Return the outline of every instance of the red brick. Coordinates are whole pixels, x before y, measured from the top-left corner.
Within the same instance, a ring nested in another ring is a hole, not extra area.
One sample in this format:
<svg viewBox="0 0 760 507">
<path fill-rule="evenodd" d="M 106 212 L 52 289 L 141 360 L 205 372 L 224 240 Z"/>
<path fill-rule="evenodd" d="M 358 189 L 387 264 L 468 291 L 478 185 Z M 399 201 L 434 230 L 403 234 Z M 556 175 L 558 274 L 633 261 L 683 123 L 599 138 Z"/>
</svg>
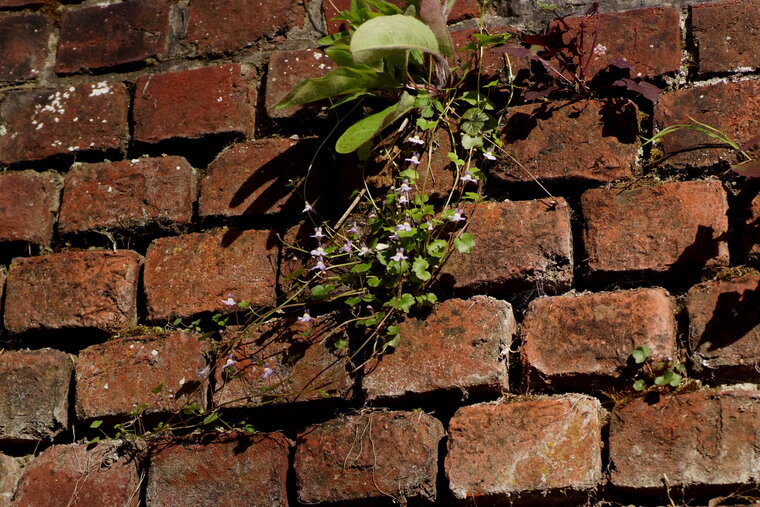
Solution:
<svg viewBox="0 0 760 507">
<path fill-rule="evenodd" d="M 744 250 L 749 260 L 755 262 L 760 260 L 760 195 L 757 195 L 750 204 L 743 233 L 743 238 Z"/>
<path fill-rule="evenodd" d="M 305 13 L 300 1 L 288 0 L 273 2 L 262 0 L 241 0 L 234 2 L 222 0 L 191 0 L 189 7 L 189 15 L 186 40 L 201 54 L 217 54 L 234 51 L 250 46 L 264 38 L 269 39 L 294 27 L 303 25 Z"/>
<path fill-rule="evenodd" d="M 623 59 L 633 66 L 631 77 L 650 77 L 678 71 L 681 63 L 680 25 L 678 9 L 671 7 L 656 7 L 631 10 L 620 12 L 601 13 L 598 17 L 598 26 L 593 19 L 585 16 L 565 18 L 550 25 L 551 29 L 561 33 L 564 43 L 570 43 L 574 38 L 578 44 L 582 39 L 582 47 L 584 56 L 583 65 L 593 50 L 594 34 L 596 30 L 596 48 L 588 68 L 588 79 L 592 78 L 616 59 Z M 581 40 L 581 31 L 585 34 Z"/>
<path fill-rule="evenodd" d="M 207 134 L 235 133 L 250 136 L 253 130 L 256 99 L 255 83 L 252 69 L 248 65 L 228 64 L 224 65 L 142 76 L 137 80 L 134 108 L 134 136 L 137 141 L 153 143 L 170 138 L 198 138 Z"/>
<path fill-rule="evenodd" d="M 656 403 L 639 398 L 612 413 L 610 424 L 610 441 L 611 481 L 617 487 L 642 493 L 656 494 L 664 501 L 666 489 L 663 485 L 663 473 L 667 474 L 669 488 L 678 488 L 698 485 L 703 494 L 716 486 L 732 487 L 740 484 L 757 482 L 760 475 L 760 458 L 757 447 L 757 436 L 760 431 L 760 419 L 756 416 L 760 408 L 760 391 L 702 392 L 663 397 Z"/>
<path fill-rule="evenodd" d="M 270 55 L 267 77 L 265 102 L 267 113 L 270 118 L 292 118 L 312 109 L 309 105 L 288 107 L 283 109 L 277 109 L 273 107 L 281 100 L 298 84 L 305 79 L 321 77 L 336 66 L 321 50 L 297 50 L 295 51 L 276 51 Z"/>
<path fill-rule="evenodd" d="M 474 236 L 475 246 L 470 254 L 454 253 L 443 267 L 440 281 L 442 286 L 470 292 L 494 291 L 499 293 L 536 290 L 540 293 L 568 290 L 572 282 L 573 274 L 572 236 L 570 225 L 569 207 L 563 199 L 558 199 L 556 206 L 542 200 L 478 204 L 465 210 L 465 216 L 469 222 L 468 232 Z"/>
<path fill-rule="evenodd" d="M 3 296 L 5 288 L 5 283 L 7 276 L 7 270 L 4 266 L 0 265 L 0 303 L 3 301 Z M 0 304 L 0 318 L 0 322 L 2 322 L 3 315 L 3 311 L 2 304 Z M 0 332 L 2 332 L 2 326 L 0 326 Z"/>
<path fill-rule="evenodd" d="M 529 306 L 522 328 L 521 360 L 530 383 L 537 386 L 586 391 L 608 386 L 621 378 L 629 356 L 636 346 L 647 345 L 653 352 L 654 357 L 662 359 L 675 355 L 676 329 L 674 301 L 664 289 L 638 289 L 631 291 L 606 292 L 573 296 L 559 296 L 536 299 Z"/>
<path fill-rule="evenodd" d="M 655 129 L 660 130 L 678 124 L 691 124 L 691 118 L 721 131 L 734 141 L 740 144 L 746 143 L 760 131 L 760 117 L 754 113 L 760 109 L 760 82 L 751 80 L 732 83 L 723 82 L 674 91 L 664 95 L 656 107 L 654 119 Z M 709 137 L 693 130 L 683 129 L 663 137 L 661 144 L 665 164 L 676 167 L 707 166 L 717 164 L 722 160 L 737 161 L 737 154 Z M 756 156 L 760 153 L 755 151 L 749 153 Z"/>
<path fill-rule="evenodd" d="M 585 222 L 583 237 L 587 255 L 587 263 L 591 276 L 619 276 L 644 272 L 667 277 L 725 265 L 729 262 L 727 242 L 728 225 L 726 216 L 728 209 L 726 193 L 718 180 L 675 182 L 629 190 L 609 189 L 591 189 L 582 195 L 581 204 Z"/>
<path fill-rule="evenodd" d="M 422 412 L 364 412 L 358 415 L 340 418 L 308 428 L 298 436 L 294 463 L 299 501 L 303 503 L 386 500 L 390 496 L 400 503 L 410 500 L 434 501 L 436 496 L 436 479 L 438 464 L 438 444 L 445 433 L 442 424 L 436 419 Z"/>
<path fill-rule="evenodd" d="M 130 98 L 124 83 L 102 81 L 95 83 L 50 90 L 19 90 L 8 92 L 0 106 L 0 136 L 0 165 L 31 160 L 41 160 L 51 156 L 81 152 L 105 150 L 125 150 L 128 139 L 127 116 Z"/>
<path fill-rule="evenodd" d="M 22 467 L 19 460 L 10 456 L 0 453 L 0 505 L 6 507 L 11 505 L 11 500 L 16 489 L 19 480 L 22 474 Z"/>
<path fill-rule="evenodd" d="M 477 0 L 457 0 L 450 11 L 447 19 L 448 23 L 453 23 L 461 21 L 465 19 L 478 17 L 481 11 L 480 4 Z"/>
<path fill-rule="evenodd" d="M 242 505 L 267 507 L 276 506 L 287 507 L 286 477 L 289 465 L 289 442 L 281 433 L 247 435 L 231 433 L 227 434 L 213 434 L 205 436 L 197 443 L 172 443 L 161 445 L 151 459 L 147 488 L 147 505 L 155 505 L 183 507 L 190 505 L 213 505 L 221 507 L 230 507 Z"/>
<path fill-rule="evenodd" d="M 445 301 L 424 319 L 411 319 L 400 323 L 400 343 L 393 353 L 367 365 L 362 383 L 362 389 L 369 400 L 403 397 L 433 393 L 465 394 L 469 391 L 498 394 L 509 389 L 507 373 L 507 354 L 517 327 L 510 303 L 483 296 L 476 296 L 469 300 L 454 299 Z"/>
<path fill-rule="evenodd" d="M 236 374 L 242 372 L 242 376 L 225 381 L 231 372 L 225 372 L 222 368 L 229 358 L 222 357 L 216 366 L 216 390 L 214 394 L 214 404 L 229 407 L 253 407 L 266 403 L 271 404 L 303 402 L 330 399 L 349 399 L 353 383 L 349 375 L 350 367 L 347 351 L 335 349 L 333 345 L 337 338 L 348 338 L 343 332 L 334 337 L 330 332 L 339 324 L 334 317 L 328 315 L 323 317 L 316 317 L 312 323 L 297 322 L 295 318 L 268 322 L 251 331 L 246 331 L 231 357 L 238 362 L 233 369 Z M 235 330 L 228 330 L 230 341 L 240 336 Z"/>
<path fill-rule="evenodd" d="M 583 499 L 602 482 L 601 438 L 602 410 L 598 401 L 590 396 L 574 395 L 508 403 L 490 403 L 463 407 L 455 413 L 449 424 L 448 454 L 446 458 L 445 469 L 454 497 L 461 501 L 486 502 L 522 503 L 540 499 L 540 506 L 555 503 L 567 505 L 569 501 Z"/>
<path fill-rule="evenodd" d="M 509 61 L 513 76 L 522 77 L 530 73 L 530 63 L 524 59 L 512 58 L 508 58 L 503 52 L 490 48 L 484 50 L 480 61 L 481 71 L 481 79 L 485 78 L 490 80 L 507 76 L 507 61 Z M 480 29 L 465 29 L 452 32 L 451 35 L 455 53 L 455 59 L 458 65 L 462 65 L 469 61 L 474 53 L 461 49 L 467 44 L 474 41 L 472 35 L 480 33 Z M 490 27 L 486 32 L 490 34 L 507 33 L 514 34 L 517 30 L 513 27 L 506 26 Z M 508 44 L 508 46 L 515 46 L 516 43 Z"/>
<path fill-rule="evenodd" d="M 0 242 L 23 241 L 44 246 L 50 245 L 57 212 L 59 208 L 60 194 L 63 183 L 61 176 L 57 172 L 50 171 L 43 173 L 32 171 L 8 172 L 0 174 Z"/>
<path fill-rule="evenodd" d="M 74 368 L 73 362 L 64 352 L 48 349 L 29 351 L 7 351 L 0 355 L 0 419 L 0 442 L 11 443 L 50 441 L 69 429 L 69 389 Z"/>
<path fill-rule="evenodd" d="M 351 4 L 350 0 L 322 0 L 323 9 L 327 23 L 328 33 L 335 33 L 346 29 L 346 21 L 332 20 L 340 11 L 349 10 Z M 481 11 L 478 0 L 457 0 L 448 16 L 448 23 L 454 23 L 469 18 L 477 17 Z M 406 0 L 388 0 L 393 4 L 403 9 L 407 6 Z"/>
<path fill-rule="evenodd" d="M 148 315 L 150 321 L 162 321 L 176 317 L 184 317 L 207 311 L 223 311 L 227 308 L 221 302 L 231 295 L 238 301 L 250 301 L 252 305 L 272 305 L 275 301 L 275 280 L 277 257 L 277 243 L 272 232 L 253 230 L 246 231 L 221 230 L 204 233 L 196 233 L 175 237 L 160 238 L 152 242 L 148 250 L 144 276 Z"/>
<path fill-rule="evenodd" d="M 760 0 L 732 0 L 691 7 L 692 33 L 698 49 L 698 70 L 703 73 L 724 72 L 734 72 L 741 69 L 751 70 L 760 66 Z"/>
<path fill-rule="evenodd" d="M 137 283 L 142 257 L 135 252 L 127 250 L 109 251 L 90 250 L 86 251 L 72 251 L 28 258 L 14 258 L 11 264 L 6 287 L 5 326 L 12 333 L 46 329 L 91 328 L 111 331 L 135 325 L 137 320 L 136 309 Z"/>
<path fill-rule="evenodd" d="M 636 106 L 626 100 L 561 102 L 532 104 L 511 108 L 511 113 L 501 135 L 506 149 L 515 159 L 502 155 L 491 172 L 499 180 L 510 181 L 533 181 L 531 175 L 542 181 L 566 181 L 607 182 L 631 177 L 636 164 L 638 147 L 637 111 Z"/>
<path fill-rule="evenodd" d="M 702 283 L 691 288 L 687 294 L 686 307 L 689 317 L 689 342 L 693 367 L 698 372 L 709 378 L 718 378 L 725 381 L 749 381 L 760 382 L 760 372 L 757 367 L 760 362 L 760 298 L 760 276 L 736 278 L 728 281 L 714 281 Z"/>
<path fill-rule="evenodd" d="M 86 444 L 55 445 L 45 450 L 27 466 L 20 482 L 13 505 L 18 506 L 47 505 L 59 505 L 88 507 L 116 505 L 128 507 L 137 507 L 139 503 L 140 478 L 138 477 L 137 460 L 126 452 L 122 444 L 117 441 L 110 442 L 104 441 L 94 445 Z"/>
<path fill-rule="evenodd" d="M 143 61 L 149 58 L 163 56 L 166 49 L 170 6 L 168 1 L 144 0 L 133 0 L 122 3 L 69 10 L 63 15 L 55 64 L 55 73 L 74 73 L 82 70 L 106 68 L 124 64 Z"/>
<path fill-rule="evenodd" d="M 35 78 L 43 71 L 47 54 L 48 41 L 51 31 L 51 24 L 46 16 L 38 15 L 19 15 L 0 18 L 0 54 L 4 55 L 0 63 L 0 82 L 16 82 Z"/>
<path fill-rule="evenodd" d="M 207 365 L 203 355 L 206 349 L 204 343 L 198 340 L 199 335 L 175 331 L 169 333 L 116 339 L 86 348 L 79 353 L 76 371 L 76 412 L 79 419 L 86 420 L 112 416 L 121 417 L 128 416 L 137 405 L 147 405 L 145 413 L 167 412 L 180 409 L 190 403 L 198 403 L 201 407 L 205 406 L 206 392 L 205 380 L 200 380 L 199 373 Z M 151 392 L 161 386 L 159 393 Z"/>
<path fill-rule="evenodd" d="M 145 158 L 112 163 L 74 164 L 66 176 L 58 229 L 62 234 L 107 229 L 123 230 L 142 229 L 150 227 L 172 227 L 190 222 L 197 193 L 197 173 L 183 157 L 171 156 L 160 158 Z"/>
<path fill-rule="evenodd" d="M 262 215 L 283 212 L 300 213 L 304 206 L 304 190 L 308 189 L 309 195 L 323 199 L 329 192 L 328 184 L 332 178 L 327 176 L 326 170 L 334 168 L 321 164 L 316 164 L 309 170 L 312 158 L 319 145 L 314 139 L 263 139 L 237 145 L 219 155 L 209 166 L 202 182 L 198 213 L 202 216 L 231 216 Z M 292 189 L 287 186 L 290 179 L 299 183 Z M 308 181 L 302 181 L 308 172 Z"/>
<path fill-rule="evenodd" d="M 0 8 L 28 7 L 33 6 L 44 5 L 48 4 L 53 0 L 0 0 Z"/>
</svg>

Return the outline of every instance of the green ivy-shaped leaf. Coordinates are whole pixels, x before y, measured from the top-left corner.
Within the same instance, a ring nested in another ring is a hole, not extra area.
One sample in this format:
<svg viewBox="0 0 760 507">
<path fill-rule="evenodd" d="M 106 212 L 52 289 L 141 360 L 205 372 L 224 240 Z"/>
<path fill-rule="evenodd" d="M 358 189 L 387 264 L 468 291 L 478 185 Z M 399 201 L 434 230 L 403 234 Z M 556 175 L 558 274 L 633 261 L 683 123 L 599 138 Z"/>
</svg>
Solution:
<svg viewBox="0 0 760 507">
<path fill-rule="evenodd" d="M 459 253 L 470 253 L 474 247 L 475 241 L 473 235 L 467 232 L 460 234 L 460 236 L 454 239 L 454 245 Z"/>
</svg>

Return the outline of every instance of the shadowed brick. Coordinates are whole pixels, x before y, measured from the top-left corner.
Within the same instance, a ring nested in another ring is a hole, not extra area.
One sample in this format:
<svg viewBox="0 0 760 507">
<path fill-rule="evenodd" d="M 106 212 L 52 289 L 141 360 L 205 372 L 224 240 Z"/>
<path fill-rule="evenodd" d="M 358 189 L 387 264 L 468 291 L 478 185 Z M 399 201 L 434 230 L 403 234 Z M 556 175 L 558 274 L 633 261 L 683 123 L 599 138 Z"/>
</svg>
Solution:
<svg viewBox="0 0 760 507">
<path fill-rule="evenodd" d="M 76 507 L 111 506 L 138 507 L 139 501 L 140 479 L 138 475 L 138 460 L 128 454 L 124 445 L 118 441 L 103 441 L 96 444 L 83 444 L 55 445 L 45 450 L 25 468 L 13 504 L 14 506 L 57 505 Z"/>
<path fill-rule="evenodd" d="M 127 250 L 109 251 L 90 250 L 86 251 L 72 251 L 27 258 L 14 258 L 9 270 L 6 289 L 5 326 L 12 333 L 46 329 L 91 328 L 112 331 L 136 325 L 136 307 L 137 282 L 142 258 L 137 252 Z"/>
<path fill-rule="evenodd" d="M 272 305 L 275 300 L 275 280 L 277 257 L 276 237 L 268 231 L 251 230 L 247 231 L 222 230 L 206 233 L 195 233 L 177 237 L 160 238 L 152 242 L 147 252 L 144 278 L 148 317 L 152 321 L 164 321 L 176 317 L 185 317 L 205 311 L 224 311 L 227 307 L 221 303 L 231 295 L 238 301 L 250 301 L 252 305 Z"/>
<path fill-rule="evenodd" d="M 572 236 L 570 226 L 569 207 L 563 199 L 558 199 L 554 207 L 547 201 L 537 200 L 479 204 L 465 209 L 465 215 L 470 224 L 467 231 L 475 237 L 475 247 L 470 254 L 453 254 L 442 269 L 441 285 L 468 292 L 492 291 L 499 293 L 535 290 L 539 292 L 560 292 L 568 289 L 572 282 Z"/>
<path fill-rule="evenodd" d="M 710 379 L 716 378 L 729 381 L 749 381 L 760 382 L 760 372 L 757 367 L 760 363 L 760 276 L 738 278 L 727 281 L 712 281 L 699 284 L 691 288 L 687 294 L 686 307 L 689 317 L 689 343 L 693 366 L 697 372 Z"/>
<path fill-rule="evenodd" d="M 698 70 L 703 73 L 722 72 L 732 72 L 760 67 L 760 0 L 734 0 L 691 6 L 692 35 L 695 39 L 698 50 Z"/>
<path fill-rule="evenodd" d="M 0 242 L 22 241 L 44 246 L 50 245 L 56 216 L 59 208 L 60 194 L 63 181 L 58 173 L 51 171 L 40 173 L 33 171 L 0 173 Z"/>
<path fill-rule="evenodd" d="M 0 132 L 5 132 L 0 137 L 0 164 L 9 164 L 22 161 L 41 160 L 50 156 L 90 151 L 115 150 L 123 151 L 126 147 L 128 138 L 127 115 L 129 104 L 129 95 L 123 83 L 102 81 L 96 83 L 46 90 L 17 90 L 8 92 L 0 104 Z"/>
<path fill-rule="evenodd" d="M 667 183 L 660 185 L 627 190 L 609 189 L 592 189 L 582 194 L 581 205 L 585 220 L 583 239 L 587 255 L 587 264 L 592 277 L 619 276 L 643 272 L 664 277 L 672 277 L 681 273 L 692 274 L 703 268 L 712 268 L 728 264 L 727 229 L 727 216 L 728 207 L 726 193 L 719 181 L 705 180 Z"/>
<path fill-rule="evenodd" d="M 152 143 L 171 138 L 198 138 L 208 134 L 238 134 L 249 136 L 253 130 L 256 93 L 252 70 L 248 65 L 228 64 L 223 65 L 149 75 L 138 78 L 135 89 L 134 116 L 134 136 L 137 141 Z"/>
<path fill-rule="evenodd" d="M 48 4 L 53 0 L 0 0 L 0 8 L 5 8 L 24 7 L 42 5 Z"/>
<path fill-rule="evenodd" d="M 302 115 L 305 111 L 313 111 L 314 107 L 309 105 L 295 106 L 276 110 L 275 105 L 281 100 L 298 84 L 305 79 L 321 77 L 337 65 L 320 50 L 297 50 L 295 51 L 276 51 L 270 55 L 267 77 L 265 102 L 267 113 L 270 118 L 291 118 Z"/>
<path fill-rule="evenodd" d="M 263 215 L 281 212 L 300 213 L 304 206 L 303 181 L 294 188 L 287 187 L 290 180 L 296 181 L 305 178 L 318 144 L 312 139 L 263 139 L 237 145 L 219 155 L 209 166 L 202 182 L 198 213 L 202 216 L 230 216 Z M 309 173 L 306 185 L 310 195 L 323 199 L 328 192 L 330 178 L 326 177 L 324 164 L 316 164 Z"/>
<path fill-rule="evenodd" d="M 757 262 L 760 258 L 760 195 L 756 195 L 750 204 L 747 213 L 747 218 L 744 225 L 743 236 L 743 241 L 744 251 L 750 261 Z"/>
<path fill-rule="evenodd" d="M 760 118 L 755 112 L 760 109 L 760 81 L 751 80 L 732 83 L 721 82 L 666 93 L 655 108 L 654 123 L 657 130 L 662 130 L 672 125 L 691 123 L 691 118 L 721 131 L 735 142 L 741 145 L 757 135 L 760 130 Z M 677 167 L 706 166 L 717 164 L 723 160 L 731 162 L 736 161 L 737 153 L 704 134 L 688 129 L 683 129 L 662 138 L 661 146 L 665 164 Z M 757 156 L 756 149 L 749 154 Z"/>
<path fill-rule="evenodd" d="M 366 366 L 361 386 L 369 400 L 404 397 L 423 394 L 449 392 L 456 394 L 463 391 L 501 393 L 509 388 L 507 374 L 507 354 L 517 327 L 511 307 L 508 303 L 484 296 L 476 296 L 468 300 L 454 299 L 445 301 L 423 320 L 411 319 L 400 323 L 400 341 L 393 354 L 385 354 L 379 361 L 374 361 Z"/>
<path fill-rule="evenodd" d="M 681 63 L 681 43 L 679 13 L 675 7 L 657 7 L 614 12 L 604 12 L 598 15 L 598 24 L 593 17 L 570 17 L 551 23 L 550 28 L 562 34 L 562 40 L 567 44 L 584 32 L 582 48 L 585 66 L 589 54 L 591 58 L 587 75 L 589 80 L 616 60 L 621 59 L 633 66 L 629 77 L 650 77 L 678 71 Z M 597 47 L 591 47 L 595 40 Z M 573 61 L 578 62 L 577 56 Z"/>
<path fill-rule="evenodd" d="M 442 424 L 436 419 L 422 412 L 365 412 L 358 415 L 345 417 L 307 428 L 298 437 L 294 463 L 299 501 L 306 504 L 345 501 L 363 502 L 387 500 L 389 496 L 402 503 L 407 500 L 434 501 L 436 496 L 436 478 L 438 466 L 438 444 L 445 433 Z"/>
<path fill-rule="evenodd" d="M 18 459 L 0 453 L 0 505 L 6 507 L 11 505 L 11 500 L 16 489 L 19 480 L 22 474 L 22 467 Z"/>
<path fill-rule="evenodd" d="M 188 23 L 186 41 L 194 47 L 199 54 L 216 54 L 233 51 L 250 46 L 264 38 L 268 39 L 277 34 L 303 24 L 305 12 L 298 0 L 282 0 L 275 2 L 264 0 L 241 0 L 234 2 L 222 0 L 191 0 L 188 12 Z"/>
<path fill-rule="evenodd" d="M 72 360 L 64 352 L 48 349 L 29 351 L 6 351 L 0 355 L 0 443 L 13 443 L 50 441 L 69 429 L 69 390 L 74 367 Z"/>
<path fill-rule="evenodd" d="M 349 339 L 345 332 L 334 334 L 330 333 L 339 323 L 334 316 L 327 315 L 322 317 L 315 317 L 311 323 L 301 323 L 294 319 L 284 319 L 268 322 L 251 331 L 246 331 L 231 357 L 238 362 L 232 368 L 222 369 L 228 358 L 222 357 L 216 366 L 216 390 L 214 394 L 214 404 L 229 407 L 252 407 L 265 403 L 276 404 L 350 398 L 353 382 L 349 374 L 350 366 L 347 350 L 335 349 L 336 339 Z M 228 328 L 226 338 L 231 340 L 239 337 L 236 330 Z"/>
<path fill-rule="evenodd" d="M 516 503 L 520 504 L 538 500 L 537 505 L 577 503 L 602 483 L 601 437 L 602 411 L 600 404 L 596 399 L 581 395 L 566 395 L 557 397 L 500 404 L 482 404 L 463 407 L 455 413 L 449 424 L 449 438 L 445 469 L 453 496 L 460 501 Z"/>
<path fill-rule="evenodd" d="M 55 66 L 55 73 L 71 73 L 89 69 L 96 69 L 143 61 L 151 57 L 162 56 L 166 48 L 167 35 L 169 30 L 169 2 L 165 0 L 132 0 L 122 3 L 90 7 L 66 11 L 62 20 Z"/>
<path fill-rule="evenodd" d="M 51 25 L 47 17 L 39 15 L 19 15 L 0 18 L 0 54 L 4 55 L 0 62 L 0 82 L 16 82 L 35 78 L 43 71 L 47 54 L 48 39 L 51 32 Z"/>
<path fill-rule="evenodd" d="M 0 265 L 0 322 L 2 322 L 3 312 L 3 307 L 2 303 L 3 301 L 3 296 L 5 289 L 5 283 L 7 276 L 7 270 L 5 266 Z M 0 326 L 0 332 L 2 332 L 2 326 Z"/>
<path fill-rule="evenodd" d="M 492 172 L 497 179 L 505 181 L 533 181 L 533 177 L 546 181 L 569 181 L 604 182 L 631 177 L 637 158 L 637 111 L 635 106 L 627 101 L 583 101 L 530 104 L 513 108 L 502 133 L 505 148 L 515 159 L 500 155 L 499 160 Z"/>
<path fill-rule="evenodd" d="M 215 505 L 221 507 L 231 507 L 240 505 L 270 507 L 287 507 L 286 477 L 289 465 L 289 441 L 280 433 L 247 435 L 243 434 L 228 433 L 206 435 L 196 443 L 162 443 L 151 457 L 147 488 L 147 505 L 174 506 L 178 507 Z"/>
<path fill-rule="evenodd" d="M 651 349 L 655 358 L 663 359 L 675 355 L 676 330 L 674 301 L 664 289 L 640 289 L 631 291 L 606 292 L 573 296 L 559 296 L 535 299 L 529 306 L 522 328 L 521 361 L 532 385 L 585 391 L 608 386 L 616 380 L 620 380 L 629 357 L 633 349 L 644 344 Z"/>
<path fill-rule="evenodd" d="M 196 334 L 175 331 L 169 333 L 116 339 L 86 348 L 79 353 L 76 371 L 76 412 L 79 419 L 86 420 L 110 416 L 127 417 L 137 405 L 147 405 L 146 413 L 166 412 L 179 409 L 196 401 L 201 407 L 205 406 L 206 392 L 205 381 L 199 381 L 199 372 L 207 365 L 203 356 L 206 347 Z M 160 391 L 151 392 L 160 386 Z"/>
<path fill-rule="evenodd" d="M 757 436 L 760 432 L 760 420 L 757 416 L 760 406 L 760 391 L 736 391 L 716 392 L 704 391 L 695 393 L 661 397 L 656 403 L 639 398 L 612 413 L 610 423 L 611 484 L 623 489 L 642 494 L 648 493 L 655 494 L 664 502 L 663 472 L 667 473 L 669 488 L 678 488 L 696 485 L 704 493 L 721 486 L 731 490 L 742 484 L 756 483 L 760 478 L 760 451 L 757 446 Z"/>
<path fill-rule="evenodd" d="M 197 192 L 197 181 L 196 172 L 183 157 L 172 156 L 160 158 L 145 158 L 112 163 L 86 164 L 76 164 L 67 172 L 59 221 L 59 232 L 63 234 L 108 229 L 117 230 L 144 229 L 150 227 L 170 227 L 189 223 L 192 218 L 192 211 Z"/>
</svg>

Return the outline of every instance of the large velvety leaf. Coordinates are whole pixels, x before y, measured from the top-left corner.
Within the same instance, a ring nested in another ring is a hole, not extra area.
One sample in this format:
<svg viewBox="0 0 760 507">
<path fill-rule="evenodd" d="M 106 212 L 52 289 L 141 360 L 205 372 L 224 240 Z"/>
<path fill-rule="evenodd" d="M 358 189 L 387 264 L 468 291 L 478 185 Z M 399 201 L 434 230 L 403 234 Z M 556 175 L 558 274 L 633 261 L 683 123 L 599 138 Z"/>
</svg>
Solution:
<svg viewBox="0 0 760 507">
<path fill-rule="evenodd" d="M 275 107 L 279 109 L 292 106 L 304 104 L 328 98 L 357 92 L 372 88 L 384 88 L 390 85 L 383 76 L 371 70 L 367 70 L 344 67 L 339 67 L 318 78 L 308 79 L 300 83 L 283 98 Z"/>
<path fill-rule="evenodd" d="M 436 38 L 440 52 L 445 56 L 449 57 L 453 57 L 453 45 L 442 10 L 440 0 L 422 0 L 420 7 L 420 17 L 430 28 L 433 32 Z"/>
<path fill-rule="evenodd" d="M 383 16 L 371 19 L 358 27 L 351 39 L 350 48 L 356 62 L 376 67 L 384 59 L 395 53 L 399 54 L 411 50 L 418 50 L 442 58 L 435 35 L 429 27 L 417 19 L 409 16 L 399 14 L 390 16 Z"/>
<path fill-rule="evenodd" d="M 404 91 L 399 102 L 379 112 L 364 118 L 351 126 L 343 133 L 336 143 L 336 151 L 339 153 L 350 153 L 355 151 L 368 142 L 379 132 L 413 108 L 415 98 Z"/>
</svg>

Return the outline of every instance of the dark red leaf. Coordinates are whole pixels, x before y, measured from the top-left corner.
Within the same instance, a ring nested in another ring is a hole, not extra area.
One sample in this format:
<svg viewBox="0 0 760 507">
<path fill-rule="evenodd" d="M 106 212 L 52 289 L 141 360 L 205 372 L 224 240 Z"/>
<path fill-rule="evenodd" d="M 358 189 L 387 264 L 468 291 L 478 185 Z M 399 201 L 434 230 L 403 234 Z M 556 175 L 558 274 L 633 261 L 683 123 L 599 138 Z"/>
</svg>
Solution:
<svg viewBox="0 0 760 507">
<path fill-rule="evenodd" d="M 748 150 L 760 145 L 760 134 L 757 134 L 744 143 L 742 145 L 742 149 L 747 150 Z"/>
<path fill-rule="evenodd" d="M 622 87 L 632 92 L 640 95 L 653 103 L 657 103 L 662 94 L 662 90 L 656 86 L 646 82 L 640 82 L 627 78 L 617 80 L 613 84 L 613 86 Z"/>
<path fill-rule="evenodd" d="M 734 165 L 730 168 L 740 175 L 744 176 L 747 178 L 760 178 L 760 159 L 755 159 L 739 164 Z"/>
<path fill-rule="evenodd" d="M 530 49 L 524 47 L 518 46 L 503 46 L 493 50 L 494 52 L 499 53 L 505 53 L 513 57 L 518 58 L 526 58 L 530 60 L 534 60 L 538 58 Z"/>
</svg>

